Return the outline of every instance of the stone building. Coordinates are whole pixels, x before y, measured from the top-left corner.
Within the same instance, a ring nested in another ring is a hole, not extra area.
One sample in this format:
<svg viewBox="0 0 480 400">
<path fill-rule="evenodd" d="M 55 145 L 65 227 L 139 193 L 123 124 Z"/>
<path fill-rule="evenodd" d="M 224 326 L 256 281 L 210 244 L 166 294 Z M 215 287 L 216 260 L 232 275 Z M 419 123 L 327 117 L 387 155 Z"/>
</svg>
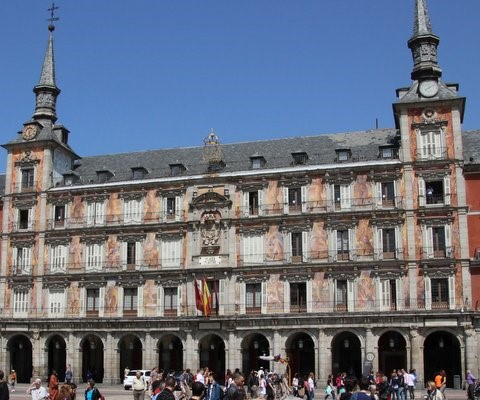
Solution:
<svg viewBox="0 0 480 400">
<path fill-rule="evenodd" d="M 415 0 L 414 34 L 407 43 L 413 56 L 412 85 L 397 90 L 398 99 L 393 105 L 395 128 L 222 145 L 213 131 L 205 138 L 203 146 L 80 158 L 69 145 L 69 129 L 57 123 L 56 102 L 61 90 L 56 86 L 52 25 L 39 83 L 35 87 L 35 111 L 15 138 L 2 146 L 9 152 L 5 174 L 2 178 L 1 300 L 0 367 L 16 369 L 20 383 L 36 375 L 44 376 L 55 368 L 63 379 L 67 363 L 84 378 L 89 370 L 98 382 L 120 382 L 125 367 L 136 368 L 194 369 L 205 365 L 222 375 L 227 368 L 267 368 L 306 374 L 313 370 L 323 382 L 331 371 L 360 375 L 368 368 L 388 372 L 395 368 L 416 368 L 421 383 L 442 368 L 447 372 L 449 386 L 468 369 L 478 372 L 478 313 L 472 305 L 472 272 L 476 264 L 468 243 L 468 210 L 465 172 L 478 164 L 478 132 L 461 132 L 465 101 L 458 93 L 458 85 L 444 83 L 437 58 L 438 37 L 432 32 L 425 0 Z M 210 296 L 209 315 L 196 305 L 196 284 L 201 298 Z M 260 355 L 279 355 L 289 363 L 259 360 Z"/>
</svg>

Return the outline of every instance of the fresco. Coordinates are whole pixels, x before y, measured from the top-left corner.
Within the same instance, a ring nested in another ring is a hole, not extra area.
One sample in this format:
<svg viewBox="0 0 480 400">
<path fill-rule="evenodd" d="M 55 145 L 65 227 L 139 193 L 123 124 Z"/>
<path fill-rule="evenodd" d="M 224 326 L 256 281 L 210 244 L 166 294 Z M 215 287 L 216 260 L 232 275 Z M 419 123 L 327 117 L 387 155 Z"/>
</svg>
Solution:
<svg viewBox="0 0 480 400">
<path fill-rule="evenodd" d="M 144 316 L 156 316 L 157 312 L 158 296 L 158 289 L 155 283 L 155 280 L 151 279 L 146 279 L 143 294 L 143 308 Z"/>
<path fill-rule="evenodd" d="M 356 206 L 360 206 L 371 205 L 373 200 L 372 194 L 372 190 L 371 185 L 368 179 L 367 175 L 357 175 L 356 180 L 353 186 L 353 200 L 352 204 Z"/>
<path fill-rule="evenodd" d="M 83 222 L 84 218 L 84 204 L 82 200 L 81 196 L 74 196 L 71 204 L 70 211 L 70 216 L 71 224 L 75 225 L 80 224 Z"/>
<path fill-rule="evenodd" d="M 278 226 L 270 226 L 268 231 L 265 237 L 265 252 L 267 261 L 276 261 L 283 260 L 284 256 L 284 247 L 283 234 L 279 230 Z"/>
<path fill-rule="evenodd" d="M 410 297 L 410 281 L 408 275 L 404 277 L 403 282 L 404 284 L 403 291 L 404 307 L 410 307 L 410 302 L 411 304 Z"/>
<path fill-rule="evenodd" d="M 122 201 L 119 197 L 119 193 L 112 193 L 109 197 L 106 204 L 106 219 L 105 219 L 107 223 L 117 223 L 121 221 L 123 215 L 122 210 Z"/>
<path fill-rule="evenodd" d="M 313 178 L 308 188 L 307 198 L 309 207 L 311 211 L 316 212 L 323 210 L 326 206 L 327 196 L 327 185 L 324 185 L 322 178 Z"/>
<path fill-rule="evenodd" d="M 418 275 L 417 278 L 417 304 L 418 308 L 424 308 L 425 306 L 425 301 L 424 282 L 424 276 L 422 275 Z"/>
<path fill-rule="evenodd" d="M 328 259 L 328 237 L 327 232 L 324 225 L 325 225 L 323 221 L 313 222 L 310 243 L 310 255 L 312 259 Z"/>
<path fill-rule="evenodd" d="M 150 266 L 158 266 L 159 260 L 159 253 L 158 244 L 155 235 L 156 234 L 152 232 L 147 234 L 145 241 L 144 247 L 144 251 L 143 264 Z"/>
<path fill-rule="evenodd" d="M 373 232 L 368 220 L 363 219 L 359 221 L 356 234 L 356 242 L 357 256 L 373 256 L 374 252 L 373 239 Z"/>
<path fill-rule="evenodd" d="M 149 222 L 158 221 L 159 216 L 160 212 L 160 202 L 155 190 L 149 190 L 146 194 L 144 201 L 144 207 L 145 213 L 144 218 L 145 222 Z"/>
<path fill-rule="evenodd" d="M 374 281 L 371 277 L 371 270 L 363 270 L 360 274 L 360 276 L 357 280 L 357 305 L 359 309 L 374 309 L 375 305 L 375 285 Z"/>
<path fill-rule="evenodd" d="M 109 235 L 106 244 L 106 259 L 105 266 L 109 268 L 120 268 L 120 244 L 117 240 L 117 237 L 114 235 Z"/>
<path fill-rule="evenodd" d="M 277 181 L 269 181 L 265 196 L 265 212 L 268 216 L 268 214 L 277 214 L 283 212 L 283 194 L 282 187 L 279 187 Z"/>
<path fill-rule="evenodd" d="M 83 267 L 83 246 L 80 240 L 80 236 L 76 236 L 72 238 L 69 249 L 69 264 L 70 268 L 77 269 L 79 269 Z"/>
<path fill-rule="evenodd" d="M 67 313 L 72 316 L 79 316 L 80 312 L 80 288 L 78 284 L 78 282 L 72 282 L 68 290 L 67 295 Z"/>
<path fill-rule="evenodd" d="M 326 277 L 324 272 L 318 272 L 314 274 L 314 279 L 312 282 L 312 312 L 325 311 L 331 309 L 331 298 L 330 294 L 331 292 L 328 278 Z"/>
<path fill-rule="evenodd" d="M 104 316 L 115 316 L 117 312 L 118 308 L 118 288 L 116 285 L 115 281 L 108 281 L 105 290 L 105 299 Z"/>
<path fill-rule="evenodd" d="M 272 274 L 267 284 L 267 312 L 276 313 L 280 313 L 284 311 L 284 282 L 280 278 L 280 274 Z"/>
</svg>

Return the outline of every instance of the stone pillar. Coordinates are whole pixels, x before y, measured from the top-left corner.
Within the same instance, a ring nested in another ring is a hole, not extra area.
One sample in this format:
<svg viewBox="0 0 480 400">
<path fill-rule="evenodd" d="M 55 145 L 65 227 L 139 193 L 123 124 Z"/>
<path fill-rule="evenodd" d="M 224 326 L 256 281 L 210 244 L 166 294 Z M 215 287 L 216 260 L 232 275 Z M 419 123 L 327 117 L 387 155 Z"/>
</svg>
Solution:
<svg viewBox="0 0 480 400">
<path fill-rule="evenodd" d="M 465 361 L 466 369 L 470 370 L 474 375 L 478 377 L 479 367 L 480 367 L 478 358 L 477 337 L 476 330 L 472 327 L 465 327 L 465 351 L 466 357 Z"/>
<path fill-rule="evenodd" d="M 241 353 L 240 349 L 237 348 L 237 344 L 234 330 L 228 330 L 228 350 L 225 355 L 225 362 L 226 368 L 233 370 L 241 365 L 240 355 Z"/>
<path fill-rule="evenodd" d="M 158 353 L 156 347 L 155 339 L 153 338 L 149 332 L 146 332 L 145 343 L 145 349 L 146 351 L 144 355 L 143 366 L 147 369 L 153 369 L 153 367 L 157 366 L 158 368 L 158 357 L 157 359 Z"/>
<path fill-rule="evenodd" d="M 121 379 L 118 368 L 120 363 L 119 356 L 119 352 L 116 345 L 116 338 L 109 331 L 105 340 L 104 351 L 104 377 L 103 382 L 111 384 L 118 383 Z"/>
<path fill-rule="evenodd" d="M 320 329 L 318 335 L 318 348 L 316 351 L 318 362 L 318 368 L 319 374 L 318 379 L 322 382 L 326 382 L 328 376 L 331 372 L 331 348 L 330 350 L 331 340 L 326 334 L 324 329 Z"/>
<path fill-rule="evenodd" d="M 416 327 L 411 327 L 410 329 L 411 345 L 410 349 L 411 355 L 411 362 L 410 369 L 416 369 L 417 373 L 417 388 L 423 388 L 425 379 L 424 374 L 424 370 L 423 355 L 424 351 L 423 342 L 423 337 L 419 333 Z"/>
<path fill-rule="evenodd" d="M 190 329 L 185 331 L 186 336 L 184 349 L 183 354 L 184 364 L 186 368 L 190 368 L 193 374 L 199 367 L 199 359 L 198 348 L 195 348 L 195 342 L 192 336 L 192 332 Z"/>
</svg>

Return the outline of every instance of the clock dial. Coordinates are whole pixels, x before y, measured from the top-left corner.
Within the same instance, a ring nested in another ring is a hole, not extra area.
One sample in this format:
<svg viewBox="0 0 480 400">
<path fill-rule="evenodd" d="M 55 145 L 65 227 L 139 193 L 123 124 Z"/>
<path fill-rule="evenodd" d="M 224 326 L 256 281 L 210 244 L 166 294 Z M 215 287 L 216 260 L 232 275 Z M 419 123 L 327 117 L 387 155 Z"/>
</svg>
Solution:
<svg viewBox="0 0 480 400">
<path fill-rule="evenodd" d="M 435 96 L 438 92 L 438 83 L 434 80 L 426 80 L 419 83 L 419 91 L 422 96 L 425 97 L 429 98 Z"/>
<path fill-rule="evenodd" d="M 25 126 L 22 133 L 22 137 L 26 140 L 31 140 L 35 138 L 38 132 L 38 130 L 37 126 L 33 125 L 28 125 L 26 126 Z"/>
</svg>

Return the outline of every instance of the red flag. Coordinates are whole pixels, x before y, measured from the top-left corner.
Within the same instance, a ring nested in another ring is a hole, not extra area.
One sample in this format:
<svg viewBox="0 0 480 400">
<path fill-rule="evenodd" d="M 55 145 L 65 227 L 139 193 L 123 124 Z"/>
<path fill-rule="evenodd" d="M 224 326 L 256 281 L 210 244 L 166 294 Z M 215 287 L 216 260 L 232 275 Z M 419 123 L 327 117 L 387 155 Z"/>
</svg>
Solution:
<svg viewBox="0 0 480 400">
<path fill-rule="evenodd" d="M 204 305 L 202 296 L 200 292 L 196 278 L 194 278 L 195 296 L 195 302 L 197 310 L 201 311 L 202 313 L 204 310 Z"/>
<path fill-rule="evenodd" d="M 214 280 L 214 286 L 215 304 L 215 310 L 218 317 L 219 309 L 218 293 L 218 289 L 217 282 L 218 281 Z"/>
<path fill-rule="evenodd" d="M 211 311 L 211 307 L 212 297 L 205 277 L 204 276 L 202 280 L 203 286 L 202 284 L 203 300 L 204 314 L 207 318 L 210 315 Z"/>
</svg>

